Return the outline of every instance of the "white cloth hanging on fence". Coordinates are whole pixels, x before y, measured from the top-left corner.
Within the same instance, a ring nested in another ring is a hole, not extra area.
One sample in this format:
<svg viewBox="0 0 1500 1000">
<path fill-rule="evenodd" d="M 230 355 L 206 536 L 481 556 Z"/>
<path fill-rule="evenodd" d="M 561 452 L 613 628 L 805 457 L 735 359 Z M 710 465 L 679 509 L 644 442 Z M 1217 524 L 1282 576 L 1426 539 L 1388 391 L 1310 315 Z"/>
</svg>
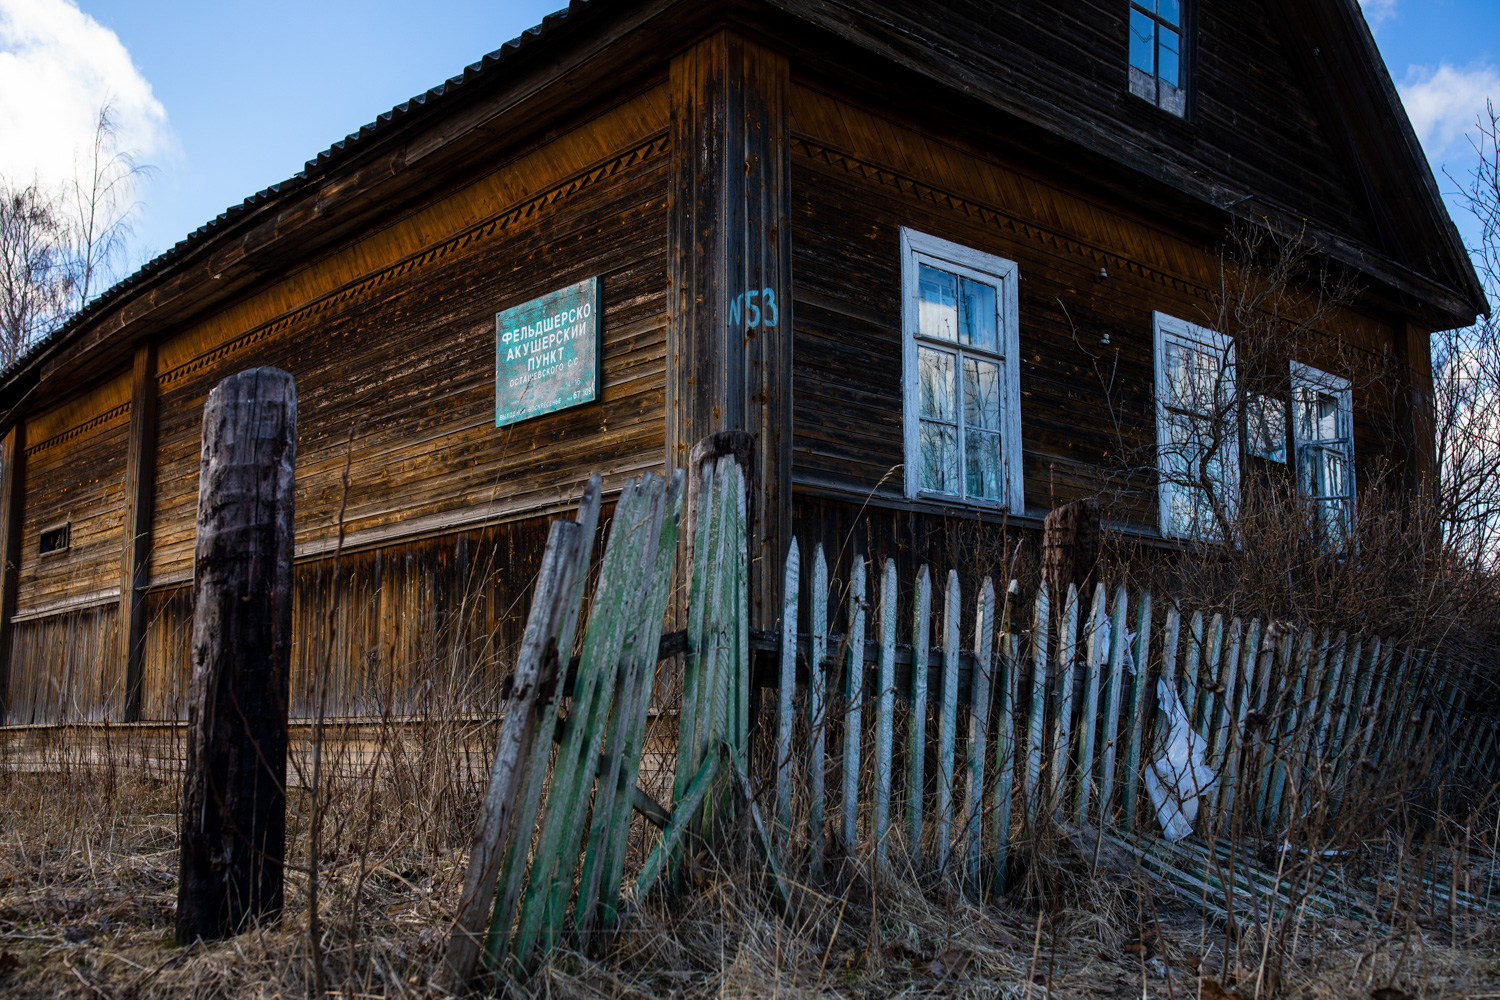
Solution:
<svg viewBox="0 0 1500 1000">
<path fill-rule="evenodd" d="M 1122 663 L 1129 675 L 1134 676 L 1137 672 L 1133 654 L 1133 648 L 1137 632 L 1124 630 Z M 1107 650 L 1112 649 L 1112 627 L 1109 620 L 1105 619 L 1101 624 L 1101 647 Z"/>
<path fill-rule="evenodd" d="M 1144 774 L 1146 787 L 1166 839 L 1174 843 L 1192 833 L 1200 797 L 1212 788 L 1217 775 L 1206 761 L 1206 740 L 1193 730 L 1175 689 L 1167 680 L 1158 678 L 1158 707 L 1168 717 L 1168 737 L 1164 755 L 1149 764 Z"/>
</svg>

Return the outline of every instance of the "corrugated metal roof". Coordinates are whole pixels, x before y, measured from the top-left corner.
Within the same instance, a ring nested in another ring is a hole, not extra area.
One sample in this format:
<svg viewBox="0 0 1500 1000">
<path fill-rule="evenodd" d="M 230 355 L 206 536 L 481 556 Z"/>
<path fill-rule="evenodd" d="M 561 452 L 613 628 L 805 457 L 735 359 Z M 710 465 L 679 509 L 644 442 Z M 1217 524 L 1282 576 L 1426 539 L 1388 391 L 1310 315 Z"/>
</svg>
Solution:
<svg viewBox="0 0 1500 1000">
<path fill-rule="evenodd" d="M 542 22 L 465 67 L 463 72 L 391 109 L 307 161 L 303 169 L 289 179 L 266 187 L 229 208 L 103 292 L 67 320 L 59 329 L 35 343 L 9 367 L 0 372 L 0 385 L 9 380 L 12 374 L 28 365 L 38 355 L 114 305 L 121 298 L 214 237 L 234 221 L 270 202 L 298 191 L 365 148 L 372 139 L 419 115 L 430 114 L 453 94 L 483 76 L 490 76 L 520 50 L 528 48 L 591 6 L 599 6 L 605 0 L 570 0 L 568 8 L 547 15 Z"/>
</svg>

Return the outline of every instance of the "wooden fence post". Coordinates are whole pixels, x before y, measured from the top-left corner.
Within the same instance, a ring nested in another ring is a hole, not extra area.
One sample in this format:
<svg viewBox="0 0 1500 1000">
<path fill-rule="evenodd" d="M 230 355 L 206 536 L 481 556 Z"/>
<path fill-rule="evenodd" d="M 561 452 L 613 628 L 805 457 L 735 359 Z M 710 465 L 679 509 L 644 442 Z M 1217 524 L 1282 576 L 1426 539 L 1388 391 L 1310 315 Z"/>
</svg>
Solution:
<svg viewBox="0 0 1500 1000">
<path fill-rule="evenodd" d="M 1101 541 L 1101 509 L 1098 500 L 1086 499 L 1069 503 L 1055 509 L 1046 516 L 1042 546 L 1043 578 L 1053 595 L 1060 596 L 1066 593 L 1070 585 L 1075 585 L 1081 595 L 1086 595 L 1099 557 Z"/>
<path fill-rule="evenodd" d="M 227 936 L 282 909 L 289 669 L 290 659 L 297 402 L 293 377 L 275 368 L 258 368 L 226 378 L 211 392 L 204 410 L 195 560 L 193 655 L 181 828 L 181 851 L 176 932 L 179 943 Z"/>
</svg>

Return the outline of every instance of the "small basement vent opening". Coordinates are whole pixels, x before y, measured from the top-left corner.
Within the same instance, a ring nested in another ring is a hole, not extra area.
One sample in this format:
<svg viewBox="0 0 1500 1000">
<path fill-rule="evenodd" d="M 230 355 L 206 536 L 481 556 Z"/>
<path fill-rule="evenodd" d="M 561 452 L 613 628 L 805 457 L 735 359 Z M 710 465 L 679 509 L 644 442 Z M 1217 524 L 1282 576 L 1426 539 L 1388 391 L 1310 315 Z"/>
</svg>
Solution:
<svg viewBox="0 0 1500 1000">
<path fill-rule="evenodd" d="M 55 554 L 64 552 L 69 548 L 70 540 L 70 523 L 65 523 L 43 530 L 40 535 L 39 544 L 39 551 L 41 555 Z"/>
</svg>

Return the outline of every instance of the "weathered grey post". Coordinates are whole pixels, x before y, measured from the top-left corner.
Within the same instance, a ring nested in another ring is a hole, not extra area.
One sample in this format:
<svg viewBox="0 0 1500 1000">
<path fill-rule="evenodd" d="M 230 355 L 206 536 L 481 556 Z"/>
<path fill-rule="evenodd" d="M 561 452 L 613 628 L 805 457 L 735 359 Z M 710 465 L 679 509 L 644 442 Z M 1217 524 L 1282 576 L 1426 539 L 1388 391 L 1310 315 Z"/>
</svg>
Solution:
<svg viewBox="0 0 1500 1000">
<path fill-rule="evenodd" d="M 176 931 L 179 943 L 227 936 L 282 909 L 294 505 L 296 394 L 292 376 L 275 368 L 258 368 L 226 378 L 211 393 L 204 410 L 194 577 L 194 616 L 186 766 L 182 806 L 180 875 Z"/>
</svg>

